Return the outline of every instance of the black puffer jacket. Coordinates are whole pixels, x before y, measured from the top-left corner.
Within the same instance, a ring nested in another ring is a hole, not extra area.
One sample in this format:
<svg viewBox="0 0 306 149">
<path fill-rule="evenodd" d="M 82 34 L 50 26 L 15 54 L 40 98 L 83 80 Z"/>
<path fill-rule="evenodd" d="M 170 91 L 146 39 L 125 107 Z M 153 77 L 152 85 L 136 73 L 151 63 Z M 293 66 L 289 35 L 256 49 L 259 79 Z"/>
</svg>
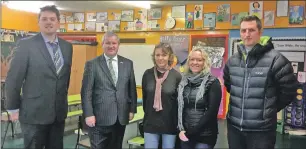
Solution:
<svg viewBox="0 0 306 149">
<path fill-rule="evenodd" d="M 239 52 L 235 53 L 228 61 L 224 70 L 224 83 L 230 95 L 229 108 L 227 118 L 229 123 L 242 131 L 262 131 L 275 130 L 277 119 L 277 112 L 287 106 L 296 96 L 296 90 L 299 84 L 293 72 L 293 69 L 289 60 L 277 51 L 275 50 L 270 37 L 262 37 L 260 44 L 255 45 L 247 56 L 242 42 L 238 48 Z"/>
<path fill-rule="evenodd" d="M 186 136 L 197 141 L 206 143 L 214 145 L 218 131 L 217 116 L 221 99 L 221 87 L 219 82 L 217 78 L 213 76 L 210 76 L 205 88 L 205 92 L 204 97 L 198 100 L 196 104 L 195 103 L 197 93 L 201 84 L 202 80 L 201 78 L 188 83 L 185 87 L 183 93 L 184 100 L 183 117 L 183 124 L 186 131 Z M 213 136 L 212 139 L 208 137 Z"/>
</svg>

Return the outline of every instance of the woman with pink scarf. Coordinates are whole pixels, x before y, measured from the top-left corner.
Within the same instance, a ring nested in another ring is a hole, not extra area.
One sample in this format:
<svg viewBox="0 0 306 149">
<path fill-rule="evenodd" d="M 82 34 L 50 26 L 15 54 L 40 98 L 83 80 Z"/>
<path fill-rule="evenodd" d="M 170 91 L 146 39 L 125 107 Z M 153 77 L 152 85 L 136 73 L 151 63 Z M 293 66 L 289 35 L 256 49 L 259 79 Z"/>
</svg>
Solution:
<svg viewBox="0 0 306 149">
<path fill-rule="evenodd" d="M 142 80 L 143 107 L 144 113 L 144 118 L 143 122 L 144 132 L 145 148 L 158 148 L 160 140 L 162 141 L 162 148 L 170 149 L 175 147 L 176 134 L 178 134 L 178 130 L 177 128 L 178 124 L 177 115 L 178 110 L 177 95 L 177 89 L 178 85 L 181 80 L 181 74 L 175 70 L 171 68 L 174 58 L 173 50 L 169 44 L 165 43 L 161 43 L 155 46 L 152 56 L 154 67 L 147 69 L 144 73 Z"/>
</svg>

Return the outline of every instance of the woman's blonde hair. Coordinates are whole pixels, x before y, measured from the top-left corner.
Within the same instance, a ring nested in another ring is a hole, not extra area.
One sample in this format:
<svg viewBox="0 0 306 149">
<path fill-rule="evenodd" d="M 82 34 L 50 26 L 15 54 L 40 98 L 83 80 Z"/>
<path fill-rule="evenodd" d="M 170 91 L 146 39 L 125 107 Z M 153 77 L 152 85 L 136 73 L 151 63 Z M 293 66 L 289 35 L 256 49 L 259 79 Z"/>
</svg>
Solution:
<svg viewBox="0 0 306 149">
<path fill-rule="evenodd" d="M 155 59 L 155 53 L 156 49 L 161 48 L 163 52 L 167 54 L 168 55 L 169 55 L 168 65 L 171 66 L 173 64 L 174 58 L 174 53 L 170 45 L 171 44 L 165 43 L 160 43 L 156 45 L 153 52 L 151 56 L 152 56 L 152 60 L 155 66 L 157 65 Z"/>
<path fill-rule="evenodd" d="M 185 74 L 188 74 L 192 73 L 189 67 L 190 55 L 191 57 L 192 52 L 198 51 L 201 52 L 202 57 L 204 61 L 204 64 L 201 72 L 205 74 L 209 72 L 210 72 L 211 64 L 211 60 L 209 56 L 206 51 L 202 48 L 196 48 L 194 49 L 190 52 L 188 56 L 187 61 L 185 64 L 184 71 Z"/>
</svg>

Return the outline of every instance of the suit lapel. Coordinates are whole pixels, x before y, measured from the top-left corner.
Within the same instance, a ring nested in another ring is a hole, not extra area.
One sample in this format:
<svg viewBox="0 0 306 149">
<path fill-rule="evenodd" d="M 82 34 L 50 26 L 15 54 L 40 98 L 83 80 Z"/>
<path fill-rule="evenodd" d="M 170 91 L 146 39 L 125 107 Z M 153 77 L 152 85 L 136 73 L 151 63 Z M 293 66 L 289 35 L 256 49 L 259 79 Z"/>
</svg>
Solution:
<svg viewBox="0 0 306 149">
<path fill-rule="evenodd" d="M 114 84 L 109 70 L 107 65 L 106 60 L 103 54 L 102 54 L 99 59 L 100 59 L 99 65 L 101 66 L 102 70 L 103 72 L 104 70 L 104 72 L 108 78 L 112 83 L 114 86 L 115 88 L 115 84 Z"/>
<path fill-rule="evenodd" d="M 121 81 L 124 74 L 123 72 L 125 71 L 123 71 L 124 67 L 123 59 L 118 55 L 117 58 L 118 56 L 118 79 L 117 80 L 116 87 L 117 89 Z"/>
<path fill-rule="evenodd" d="M 49 53 L 42 36 L 40 32 L 37 36 L 38 36 L 37 41 L 38 39 L 38 46 L 48 65 L 52 71 L 56 74 L 55 66 L 51 57 L 50 53 Z"/>
<path fill-rule="evenodd" d="M 65 45 L 59 37 L 58 40 L 61 52 L 63 56 L 64 64 L 63 62 L 63 67 L 59 74 L 59 76 L 62 76 L 64 74 L 66 67 L 65 63 L 69 63 L 67 62 L 68 60 L 68 56 L 65 50 L 64 49 L 66 48 Z"/>
</svg>

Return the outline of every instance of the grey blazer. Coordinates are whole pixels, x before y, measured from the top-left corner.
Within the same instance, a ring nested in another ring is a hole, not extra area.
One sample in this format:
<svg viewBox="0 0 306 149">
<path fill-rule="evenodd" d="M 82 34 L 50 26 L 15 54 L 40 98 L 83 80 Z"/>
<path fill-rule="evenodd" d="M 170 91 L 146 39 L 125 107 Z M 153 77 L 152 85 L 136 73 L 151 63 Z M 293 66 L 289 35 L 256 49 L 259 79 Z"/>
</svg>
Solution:
<svg viewBox="0 0 306 149">
<path fill-rule="evenodd" d="M 110 72 L 107 65 L 105 57 L 104 58 L 103 54 L 94 59 L 86 62 L 82 84 L 81 94 L 82 102 L 82 106 L 85 117 L 95 116 L 96 120 L 96 125 L 105 126 L 109 126 L 115 124 L 118 116 L 120 124 L 124 125 L 128 124 L 129 120 L 129 112 L 136 113 L 137 105 L 137 99 L 136 86 L 133 66 L 133 62 L 128 59 L 118 55 L 118 75 L 117 84 L 113 83 Z"/>
<path fill-rule="evenodd" d="M 54 63 L 49 53 L 42 36 L 40 32 L 36 35 L 19 41 L 17 45 L 17 49 L 14 53 L 13 59 L 12 59 L 5 83 L 6 84 L 7 106 L 6 104 L 8 110 L 19 109 L 19 118 L 20 122 L 31 124 L 50 124 L 55 121 L 63 121 L 67 116 L 68 107 L 67 100 L 67 95 L 69 86 L 69 82 L 71 70 L 72 56 L 72 44 L 58 38 L 59 46 L 60 46 L 64 61 L 64 65 L 59 74 L 56 74 Z M 20 93 L 22 87 L 22 95 Z"/>
</svg>

